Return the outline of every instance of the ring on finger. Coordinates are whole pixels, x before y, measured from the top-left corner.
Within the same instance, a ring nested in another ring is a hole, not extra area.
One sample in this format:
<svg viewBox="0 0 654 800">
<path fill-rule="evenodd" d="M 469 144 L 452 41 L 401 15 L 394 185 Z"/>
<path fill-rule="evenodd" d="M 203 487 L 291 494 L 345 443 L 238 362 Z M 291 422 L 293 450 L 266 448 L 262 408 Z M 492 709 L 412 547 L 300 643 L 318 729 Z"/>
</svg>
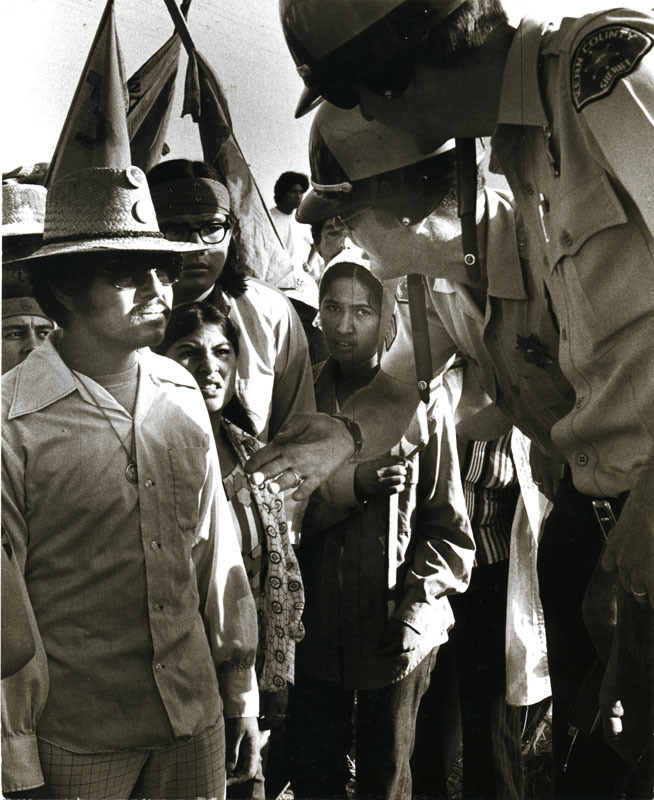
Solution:
<svg viewBox="0 0 654 800">
<path fill-rule="evenodd" d="M 292 487 L 290 488 L 296 488 L 302 483 L 303 479 L 295 470 L 291 469 L 287 470 L 295 477 L 295 481 Z"/>
</svg>

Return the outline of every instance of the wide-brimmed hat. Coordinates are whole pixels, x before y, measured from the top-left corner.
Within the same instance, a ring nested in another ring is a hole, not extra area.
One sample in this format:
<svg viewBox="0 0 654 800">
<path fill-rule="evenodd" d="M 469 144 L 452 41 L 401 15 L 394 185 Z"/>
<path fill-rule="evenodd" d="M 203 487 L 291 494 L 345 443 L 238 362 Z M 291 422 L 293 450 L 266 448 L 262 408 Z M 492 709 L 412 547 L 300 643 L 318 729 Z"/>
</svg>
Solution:
<svg viewBox="0 0 654 800">
<path fill-rule="evenodd" d="M 42 185 L 18 183 L 14 181 L 7 181 L 2 184 L 2 236 L 37 236 L 43 234 L 47 191 Z"/>
<path fill-rule="evenodd" d="M 139 167 L 131 166 L 126 169 L 92 167 L 73 172 L 53 182 L 47 196 L 43 246 L 32 255 L 21 261 L 32 261 L 56 255 L 110 251 L 124 251 L 180 253 L 207 249 L 205 245 L 168 241 L 158 228 L 156 216 L 145 175 Z"/>
</svg>

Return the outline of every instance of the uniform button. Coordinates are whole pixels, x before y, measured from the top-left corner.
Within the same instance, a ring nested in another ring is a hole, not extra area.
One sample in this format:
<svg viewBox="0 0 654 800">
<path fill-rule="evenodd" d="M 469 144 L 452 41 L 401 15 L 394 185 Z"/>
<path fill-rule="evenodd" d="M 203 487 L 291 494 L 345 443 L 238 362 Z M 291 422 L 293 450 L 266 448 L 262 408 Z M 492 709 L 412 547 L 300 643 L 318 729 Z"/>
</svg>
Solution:
<svg viewBox="0 0 654 800">
<path fill-rule="evenodd" d="M 573 242 L 572 237 L 568 231 L 563 230 L 560 237 L 560 241 L 562 245 L 567 247 L 571 246 Z"/>
<path fill-rule="evenodd" d="M 156 542 L 157 541 L 152 541 L 151 544 L 151 548 L 154 550 L 156 550 L 160 548 L 160 543 Z"/>
<path fill-rule="evenodd" d="M 525 190 L 528 195 L 530 195 L 530 196 L 534 194 L 534 188 L 531 183 L 527 183 L 525 186 Z"/>
<path fill-rule="evenodd" d="M 518 236 L 518 243 L 519 247 L 524 247 L 527 245 L 527 241 L 526 237 L 522 236 Z"/>
<path fill-rule="evenodd" d="M 585 397 L 581 396 L 577 400 L 575 404 L 575 408 L 580 409 L 583 405 L 585 401 Z"/>
<path fill-rule="evenodd" d="M 156 672 L 161 672 L 165 667 L 165 665 L 161 663 L 157 663 L 154 668 Z"/>
<path fill-rule="evenodd" d="M 144 483 L 144 484 L 146 488 L 150 488 L 154 486 L 155 484 L 155 482 L 150 479 L 147 479 Z"/>
<path fill-rule="evenodd" d="M 582 452 L 577 454 L 576 458 L 576 462 L 578 466 L 585 466 L 589 463 L 589 458 L 587 454 Z"/>
<path fill-rule="evenodd" d="M 510 386 L 512 393 L 516 395 L 517 396 L 521 394 L 521 390 L 519 386 L 516 384 L 514 384 Z"/>
</svg>

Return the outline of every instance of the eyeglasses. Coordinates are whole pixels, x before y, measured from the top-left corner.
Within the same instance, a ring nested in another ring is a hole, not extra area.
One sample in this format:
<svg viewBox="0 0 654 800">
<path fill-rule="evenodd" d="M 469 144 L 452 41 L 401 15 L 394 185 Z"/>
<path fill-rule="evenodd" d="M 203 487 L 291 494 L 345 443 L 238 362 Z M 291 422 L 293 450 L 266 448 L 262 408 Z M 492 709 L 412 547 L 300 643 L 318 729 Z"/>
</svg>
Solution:
<svg viewBox="0 0 654 800">
<path fill-rule="evenodd" d="M 349 213 L 345 211 L 343 214 L 335 215 L 334 220 L 345 228 L 349 232 L 351 232 L 351 228 L 348 224 L 351 220 L 361 214 L 370 209 L 370 206 L 365 206 Z"/>
<path fill-rule="evenodd" d="M 231 223 L 228 220 L 223 222 L 208 222 L 196 227 L 183 224 L 177 224 L 161 227 L 162 232 L 167 240 L 179 242 L 189 242 L 193 234 L 197 233 L 204 244 L 219 244 L 224 240 L 231 227 Z"/>
<path fill-rule="evenodd" d="M 151 273 L 155 273 L 158 280 L 163 286 L 171 286 L 179 280 L 182 270 L 181 260 L 176 260 L 167 266 L 143 266 L 119 262 L 114 263 L 104 267 L 92 267 L 90 271 L 105 275 L 109 283 L 118 289 L 124 290 L 129 289 L 140 289 L 147 283 Z"/>
</svg>

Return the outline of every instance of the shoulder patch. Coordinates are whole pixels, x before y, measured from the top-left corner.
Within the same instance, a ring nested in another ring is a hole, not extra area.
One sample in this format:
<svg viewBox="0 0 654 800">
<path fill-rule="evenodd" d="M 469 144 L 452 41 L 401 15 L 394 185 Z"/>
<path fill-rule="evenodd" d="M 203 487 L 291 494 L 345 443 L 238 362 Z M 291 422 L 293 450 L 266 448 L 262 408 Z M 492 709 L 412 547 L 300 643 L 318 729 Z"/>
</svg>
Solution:
<svg viewBox="0 0 654 800">
<path fill-rule="evenodd" d="M 396 318 L 395 313 L 393 313 L 390 320 L 385 336 L 384 343 L 384 348 L 387 353 L 390 349 L 397 336 L 397 322 Z"/>
<path fill-rule="evenodd" d="M 577 113 L 588 104 L 609 95 L 618 81 L 635 70 L 641 59 L 654 46 L 651 37 L 636 28 L 624 25 L 607 25 L 587 34 L 577 47 L 571 60 L 571 94 Z"/>
</svg>

